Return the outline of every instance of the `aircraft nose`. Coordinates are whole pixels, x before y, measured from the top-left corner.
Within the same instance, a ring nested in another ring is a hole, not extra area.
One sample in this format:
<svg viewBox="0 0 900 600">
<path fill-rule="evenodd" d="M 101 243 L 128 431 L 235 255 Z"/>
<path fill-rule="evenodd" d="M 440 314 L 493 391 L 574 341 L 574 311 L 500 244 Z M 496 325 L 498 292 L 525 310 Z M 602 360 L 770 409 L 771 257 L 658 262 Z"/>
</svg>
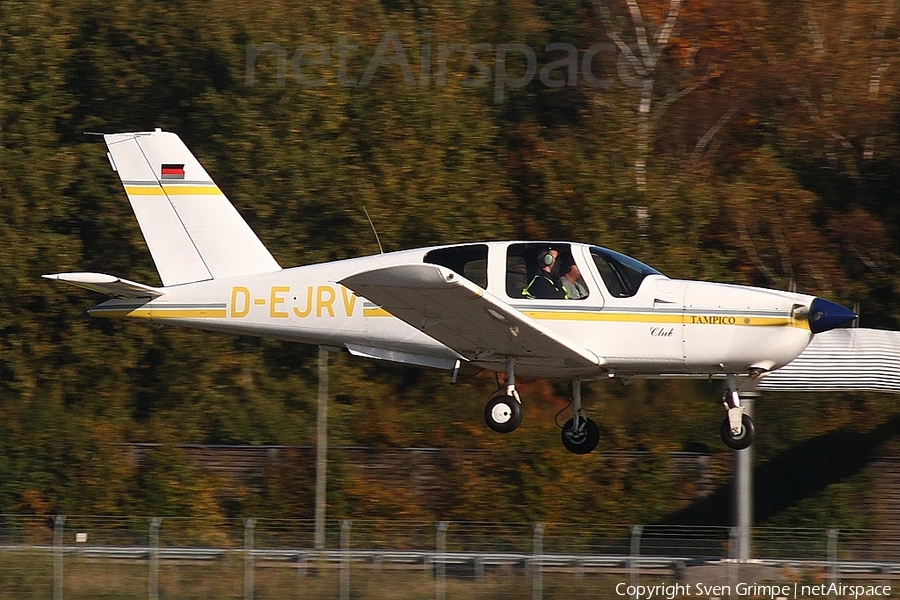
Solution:
<svg viewBox="0 0 900 600">
<path fill-rule="evenodd" d="M 817 297 L 811 302 L 809 313 L 809 322 L 810 330 L 815 334 L 824 332 L 842 326 L 856 319 L 857 315 L 852 311 L 836 303 Z"/>
</svg>

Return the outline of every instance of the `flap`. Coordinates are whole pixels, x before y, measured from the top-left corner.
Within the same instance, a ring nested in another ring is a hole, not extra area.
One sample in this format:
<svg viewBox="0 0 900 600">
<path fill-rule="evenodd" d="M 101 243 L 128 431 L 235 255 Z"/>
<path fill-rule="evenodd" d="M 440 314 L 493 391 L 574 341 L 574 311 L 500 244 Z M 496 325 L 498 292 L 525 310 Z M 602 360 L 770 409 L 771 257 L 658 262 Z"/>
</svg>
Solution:
<svg viewBox="0 0 900 600">
<path fill-rule="evenodd" d="M 473 361 L 477 361 L 491 357 L 537 358 L 574 368 L 589 368 L 601 366 L 604 361 L 587 349 L 565 339 L 453 271 L 441 266 L 429 264 L 407 264 L 380 268 L 352 275 L 338 282 L 360 295 L 379 305 L 393 315 Z"/>
<path fill-rule="evenodd" d="M 446 370 L 450 370 L 456 367 L 459 363 L 459 359 L 453 358 L 446 358 L 416 354 L 400 351 L 347 343 L 345 346 L 352 355 L 373 359 L 386 360 L 401 363 Z"/>
<path fill-rule="evenodd" d="M 78 287 L 106 294 L 114 297 L 129 298 L 155 298 L 165 294 L 162 290 L 110 275 L 86 272 L 77 272 L 46 275 L 42 276 L 47 279 L 60 281 Z"/>
</svg>

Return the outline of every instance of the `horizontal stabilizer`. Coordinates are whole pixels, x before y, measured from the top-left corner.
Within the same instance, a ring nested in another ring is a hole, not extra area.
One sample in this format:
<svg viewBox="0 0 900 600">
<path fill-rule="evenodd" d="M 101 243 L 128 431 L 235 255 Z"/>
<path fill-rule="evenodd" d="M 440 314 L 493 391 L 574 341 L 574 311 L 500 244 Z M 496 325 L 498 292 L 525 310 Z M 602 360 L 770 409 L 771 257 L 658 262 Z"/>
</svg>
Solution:
<svg viewBox="0 0 900 600">
<path fill-rule="evenodd" d="M 106 294 L 114 297 L 129 298 L 154 298 L 164 295 L 163 290 L 106 274 L 86 272 L 75 272 L 43 275 L 44 278 L 63 282 L 81 288 Z"/>
</svg>

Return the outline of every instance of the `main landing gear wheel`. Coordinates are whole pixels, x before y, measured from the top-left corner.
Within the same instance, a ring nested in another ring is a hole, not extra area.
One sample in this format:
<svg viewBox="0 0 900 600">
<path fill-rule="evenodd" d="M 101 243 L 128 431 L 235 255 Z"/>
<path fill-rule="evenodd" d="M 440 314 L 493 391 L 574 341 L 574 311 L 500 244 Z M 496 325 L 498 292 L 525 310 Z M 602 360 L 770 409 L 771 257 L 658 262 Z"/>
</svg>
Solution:
<svg viewBox="0 0 900 600">
<path fill-rule="evenodd" d="M 752 445 L 755 439 L 755 426 L 751 417 L 743 413 L 741 420 L 741 432 L 736 435 L 732 430 L 728 416 L 723 421 L 720 428 L 720 434 L 723 441 L 727 446 L 735 450 L 742 450 L 747 448 Z"/>
<path fill-rule="evenodd" d="M 498 395 L 489 400 L 485 408 L 484 415 L 485 421 L 489 428 L 498 433 L 508 433 L 513 431 L 521 424 L 523 417 L 523 413 L 521 404 L 515 397 L 507 395 Z"/>
<path fill-rule="evenodd" d="M 572 453 L 582 455 L 590 453 L 597 447 L 600 435 L 598 425 L 592 420 L 585 417 L 579 417 L 579 427 L 576 429 L 574 418 L 570 419 L 564 424 L 561 434 L 562 443 L 567 450 Z"/>
<path fill-rule="evenodd" d="M 597 447 L 600 435 L 598 426 L 595 422 L 586 417 L 582 408 L 581 385 L 581 380 L 572 380 L 572 406 L 573 418 L 569 419 L 562 427 L 561 438 L 564 447 L 570 452 L 580 455 L 584 455 L 591 452 Z"/>
<path fill-rule="evenodd" d="M 498 433 L 508 433 L 513 431 L 521 424 L 523 416 L 522 406 L 515 388 L 515 358 L 507 358 L 505 393 L 500 393 L 489 400 L 484 410 L 484 419 L 489 428 Z"/>
</svg>

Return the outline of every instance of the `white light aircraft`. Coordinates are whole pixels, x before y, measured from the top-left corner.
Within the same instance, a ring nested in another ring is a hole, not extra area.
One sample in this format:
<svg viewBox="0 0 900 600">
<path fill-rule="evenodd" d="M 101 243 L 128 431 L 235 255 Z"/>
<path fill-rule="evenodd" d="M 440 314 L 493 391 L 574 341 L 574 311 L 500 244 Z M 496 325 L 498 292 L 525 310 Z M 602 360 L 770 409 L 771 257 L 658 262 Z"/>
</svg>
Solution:
<svg viewBox="0 0 900 600">
<path fill-rule="evenodd" d="M 157 131 L 104 135 L 111 165 L 120 177 L 164 285 L 155 287 L 100 273 L 60 273 L 44 277 L 113 296 L 87 312 L 94 316 L 143 320 L 223 332 L 344 348 L 354 355 L 440 369 L 456 374 L 464 364 L 503 373 L 506 379 L 485 407 L 485 423 L 496 432 L 512 432 L 523 420 L 515 375 L 571 380 L 573 417 L 562 428 L 562 442 L 568 450 L 583 455 L 597 447 L 599 428 L 582 410 L 581 381 L 594 379 L 681 377 L 725 378 L 725 417 L 719 430 L 725 443 L 736 450 L 748 447 L 756 436 L 752 419 L 743 412 L 739 391 L 749 382 L 794 360 L 807 346 L 814 335 L 851 322 L 857 315 L 836 303 L 809 295 L 724 284 L 672 279 L 630 257 L 599 246 L 567 242 L 505 241 L 438 246 L 283 269 L 176 134 Z M 560 277 L 569 274 L 566 290 Z"/>
</svg>

